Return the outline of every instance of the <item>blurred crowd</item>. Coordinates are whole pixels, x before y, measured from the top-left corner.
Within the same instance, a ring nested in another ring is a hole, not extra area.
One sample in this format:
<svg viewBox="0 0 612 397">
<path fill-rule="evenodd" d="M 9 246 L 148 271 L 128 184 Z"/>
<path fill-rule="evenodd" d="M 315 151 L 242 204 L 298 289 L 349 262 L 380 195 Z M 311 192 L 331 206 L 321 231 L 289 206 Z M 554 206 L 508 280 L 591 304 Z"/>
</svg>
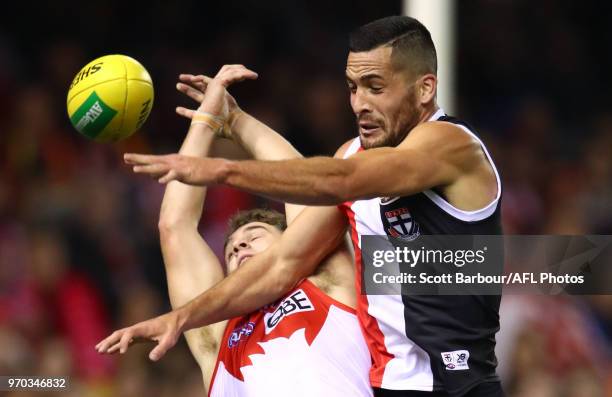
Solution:
<svg viewBox="0 0 612 397">
<path fill-rule="evenodd" d="M 400 1 L 258 2 L 253 1 L 199 2 L 98 2 L 95 9 L 72 0 L 39 5 L 33 14 L 25 2 L 0 16 L 0 375 L 71 376 L 71 390 L 62 393 L 14 392 L 6 396 L 203 396 L 200 372 L 183 341 L 158 364 L 147 361 L 148 345 L 138 346 L 121 357 L 99 356 L 92 347 L 111 331 L 169 310 L 156 221 L 164 188 L 148 178 L 133 175 L 121 160 L 125 151 L 164 153 L 177 151 L 188 124 L 173 113 L 175 106 L 192 104 L 173 88 L 180 72 L 214 74 L 223 63 L 243 63 L 260 74 L 259 81 L 243 83 L 231 91 L 243 108 L 278 130 L 305 155 L 328 154 L 357 133 L 343 74 L 349 30 L 371 20 L 401 12 Z M 457 91 L 455 115 L 472 123 L 490 149 L 504 180 L 503 222 L 507 234 L 612 234 L 612 112 L 607 94 L 610 60 L 603 49 L 612 37 L 612 31 L 601 3 L 539 1 L 537 7 L 528 1 L 476 0 L 457 4 Z M 502 331 L 498 334 L 500 374 L 510 397 L 579 397 L 612 396 L 612 296 L 566 297 L 507 295 L 501 304 Z M 152 75 L 156 92 L 154 110 L 141 131 L 127 140 L 113 145 L 90 142 L 71 128 L 65 109 L 66 90 L 80 67 L 97 56 L 120 52 L 140 60 Z M 236 210 L 261 205 L 278 208 L 278 204 L 226 188 L 214 188 L 209 194 L 201 228 L 206 239 L 219 253 L 227 218 Z"/>
</svg>

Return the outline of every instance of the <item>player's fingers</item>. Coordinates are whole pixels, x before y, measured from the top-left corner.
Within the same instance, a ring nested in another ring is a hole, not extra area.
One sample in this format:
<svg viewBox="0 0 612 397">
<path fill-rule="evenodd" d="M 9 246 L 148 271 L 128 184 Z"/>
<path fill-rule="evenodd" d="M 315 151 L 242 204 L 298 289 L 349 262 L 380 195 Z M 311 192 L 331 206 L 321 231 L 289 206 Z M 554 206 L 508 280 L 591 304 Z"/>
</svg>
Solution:
<svg viewBox="0 0 612 397">
<path fill-rule="evenodd" d="M 192 119 L 195 112 L 196 111 L 183 107 L 177 107 L 176 109 L 176 113 L 179 114 L 179 115 L 189 119 Z"/>
<path fill-rule="evenodd" d="M 178 180 L 178 173 L 174 170 L 172 169 L 169 171 L 164 175 L 158 179 L 158 182 L 161 184 L 166 184 L 173 180 Z"/>
<path fill-rule="evenodd" d="M 213 79 L 205 75 L 179 74 L 179 80 L 184 83 L 188 83 L 200 90 L 200 91 L 205 92 L 209 82 Z"/>
<path fill-rule="evenodd" d="M 110 335 L 106 338 L 99 342 L 96 346 L 96 350 L 100 353 L 105 353 L 109 346 L 110 346 L 120 339 L 121 333 L 122 332 L 118 330 L 116 331 L 115 331 Z"/>
<path fill-rule="evenodd" d="M 131 344 L 152 343 L 152 340 L 148 338 L 142 337 L 133 336 L 131 340 Z"/>
<path fill-rule="evenodd" d="M 133 332 L 134 331 L 128 330 L 122 335 L 122 336 L 119 343 L 119 353 L 124 354 L 127 350 L 129 346 L 129 344 L 132 338 Z"/>
<path fill-rule="evenodd" d="M 222 66 L 222 67 L 216 75 L 215 78 L 217 80 L 221 80 L 226 76 L 229 74 L 233 73 L 238 70 L 242 70 L 247 69 L 243 66 L 245 65 L 237 64 L 227 64 Z"/>
<path fill-rule="evenodd" d="M 246 79 L 251 79 L 253 80 L 258 78 L 258 74 L 252 70 L 248 69 L 242 65 L 236 65 L 238 66 L 228 68 L 222 73 L 217 76 L 226 87 L 234 83 L 242 81 Z"/>
<path fill-rule="evenodd" d="M 198 89 L 192 87 L 186 84 L 182 83 L 177 83 L 176 86 L 177 90 L 185 94 L 191 98 L 199 103 L 203 101 L 204 97 L 204 93 Z"/>
<path fill-rule="evenodd" d="M 196 82 L 204 84 L 209 84 L 213 79 L 214 78 L 205 75 L 199 74 L 201 75 L 196 75 L 191 77 L 191 81 L 192 83 Z"/>
<path fill-rule="evenodd" d="M 170 166 L 166 164 L 162 163 L 153 163 L 155 164 L 137 165 L 133 165 L 133 172 L 139 174 L 146 174 L 155 177 L 166 174 L 170 170 Z"/>
<path fill-rule="evenodd" d="M 198 82 L 202 83 L 207 84 L 212 80 L 212 78 L 208 76 L 200 74 L 201 75 L 185 74 L 181 74 L 180 73 L 179 78 L 182 82 L 189 83 Z"/>
<path fill-rule="evenodd" d="M 159 162 L 164 162 L 166 156 L 152 155 L 148 155 L 132 153 L 124 153 L 124 159 L 125 163 L 133 165 L 148 164 Z"/>
<path fill-rule="evenodd" d="M 233 65 L 228 64 L 224 65 L 223 65 L 215 77 L 215 78 L 219 76 L 221 74 L 225 72 L 229 69 L 237 65 Z"/>
<path fill-rule="evenodd" d="M 197 88 L 199 90 L 204 93 L 205 93 L 208 86 L 208 83 L 204 83 L 199 81 L 192 81 L 191 84 Z"/>
<path fill-rule="evenodd" d="M 247 71 L 251 72 L 255 72 L 249 69 L 245 66 L 241 64 L 235 64 L 233 65 L 225 65 L 225 66 L 218 74 L 218 75 L 231 72 L 238 71 Z"/>
<path fill-rule="evenodd" d="M 107 349 L 106 354 L 114 354 L 118 352 L 119 352 L 120 348 L 120 341 L 118 341 Z"/>
<path fill-rule="evenodd" d="M 138 343 L 151 342 L 151 340 L 147 338 L 141 337 L 132 336 L 128 342 L 128 347 L 134 343 Z M 108 348 L 107 354 L 113 354 L 119 352 L 121 347 L 121 340 L 120 340 L 115 343 L 115 344 Z"/>
<path fill-rule="evenodd" d="M 169 337 L 164 337 L 164 338 L 160 340 L 159 344 L 150 352 L 149 357 L 152 361 L 157 361 L 165 355 L 165 353 L 176 343 Z"/>
</svg>

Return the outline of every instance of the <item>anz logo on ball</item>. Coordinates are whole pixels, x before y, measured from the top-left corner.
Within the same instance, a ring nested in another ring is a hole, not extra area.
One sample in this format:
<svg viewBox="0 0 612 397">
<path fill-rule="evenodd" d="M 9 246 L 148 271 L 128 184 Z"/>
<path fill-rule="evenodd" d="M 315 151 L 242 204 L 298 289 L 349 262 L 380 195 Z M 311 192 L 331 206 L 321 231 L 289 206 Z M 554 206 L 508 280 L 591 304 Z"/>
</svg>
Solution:
<svg viewBox="0 0 612 397">
<path fill-rule="evenodd" d="M 405 241 L 411 241 L 416 239 L 420 234 L 420 225 L 414 220 L 406 206 L 401 203 L 401 197 L 394 197 L 392 198 L 384 197 L 380 199 L 380 206 L 381 218 L 387 235 Z"/>
<path fill-rule="evenodd" d="M 296 313 L 314 310 L 314 306 L 309 299 L 305 292 L 301 289 L 299 289 L 283 300 L 273 312 L 264 314 L 265 334 L 267 335 L 274 330 L 275 327 L 286 317 Z"/>
</svg>

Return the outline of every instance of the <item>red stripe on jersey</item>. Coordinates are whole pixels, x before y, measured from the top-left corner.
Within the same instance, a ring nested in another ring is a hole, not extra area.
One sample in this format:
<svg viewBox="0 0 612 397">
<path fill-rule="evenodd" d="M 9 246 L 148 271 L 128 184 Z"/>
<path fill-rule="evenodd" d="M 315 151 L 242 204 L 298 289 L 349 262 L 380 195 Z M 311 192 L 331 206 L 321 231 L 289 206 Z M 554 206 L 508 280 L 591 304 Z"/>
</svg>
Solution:
<svg viewBox="0 0 612 397">
<path fill-rule="evenodd" d="M 355 255 L 355 280 L 357 295 L 357 316 L 370 353 L 372 357 L 372 367 L 370 373 L 370 381 L 373 387 L 380 387 L 382 383 L 385 367 L 390 360 L 395 357 L 386 349 L 384 341 L 384 335 L 380 329 L 377 321 L 368 312 L 368 302 L 367 297 L 362 290 L 362 254 L 359 245 L 359 238 L 356 227 L 355 214 L 351 207 L 353 202 L 346 202 L 338 207 L 344 211 L 349 221 L 351 229 L 351 239 L 354 247 Z"/>
</svg>

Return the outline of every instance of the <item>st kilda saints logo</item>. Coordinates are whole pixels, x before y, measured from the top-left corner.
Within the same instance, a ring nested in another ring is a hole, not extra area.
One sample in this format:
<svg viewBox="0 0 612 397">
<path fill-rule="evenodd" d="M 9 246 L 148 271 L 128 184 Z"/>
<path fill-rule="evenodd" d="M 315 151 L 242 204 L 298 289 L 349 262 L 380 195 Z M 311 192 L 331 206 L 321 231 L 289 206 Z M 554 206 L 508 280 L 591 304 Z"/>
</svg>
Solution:
<svg viewBox="0 0 612 397">
<path fill-rule="evenodd" d="M 408 209 L 399 202 L 400 197 L 388 198 L 389 197 L 380 198 L 380 206 L 383 223 L 385 227 L 387 235 L 406 241 L 411 241 L 417 238 L 420 234 L 420 229 L 419 225 L 412 217 Z"/>
</svg>

